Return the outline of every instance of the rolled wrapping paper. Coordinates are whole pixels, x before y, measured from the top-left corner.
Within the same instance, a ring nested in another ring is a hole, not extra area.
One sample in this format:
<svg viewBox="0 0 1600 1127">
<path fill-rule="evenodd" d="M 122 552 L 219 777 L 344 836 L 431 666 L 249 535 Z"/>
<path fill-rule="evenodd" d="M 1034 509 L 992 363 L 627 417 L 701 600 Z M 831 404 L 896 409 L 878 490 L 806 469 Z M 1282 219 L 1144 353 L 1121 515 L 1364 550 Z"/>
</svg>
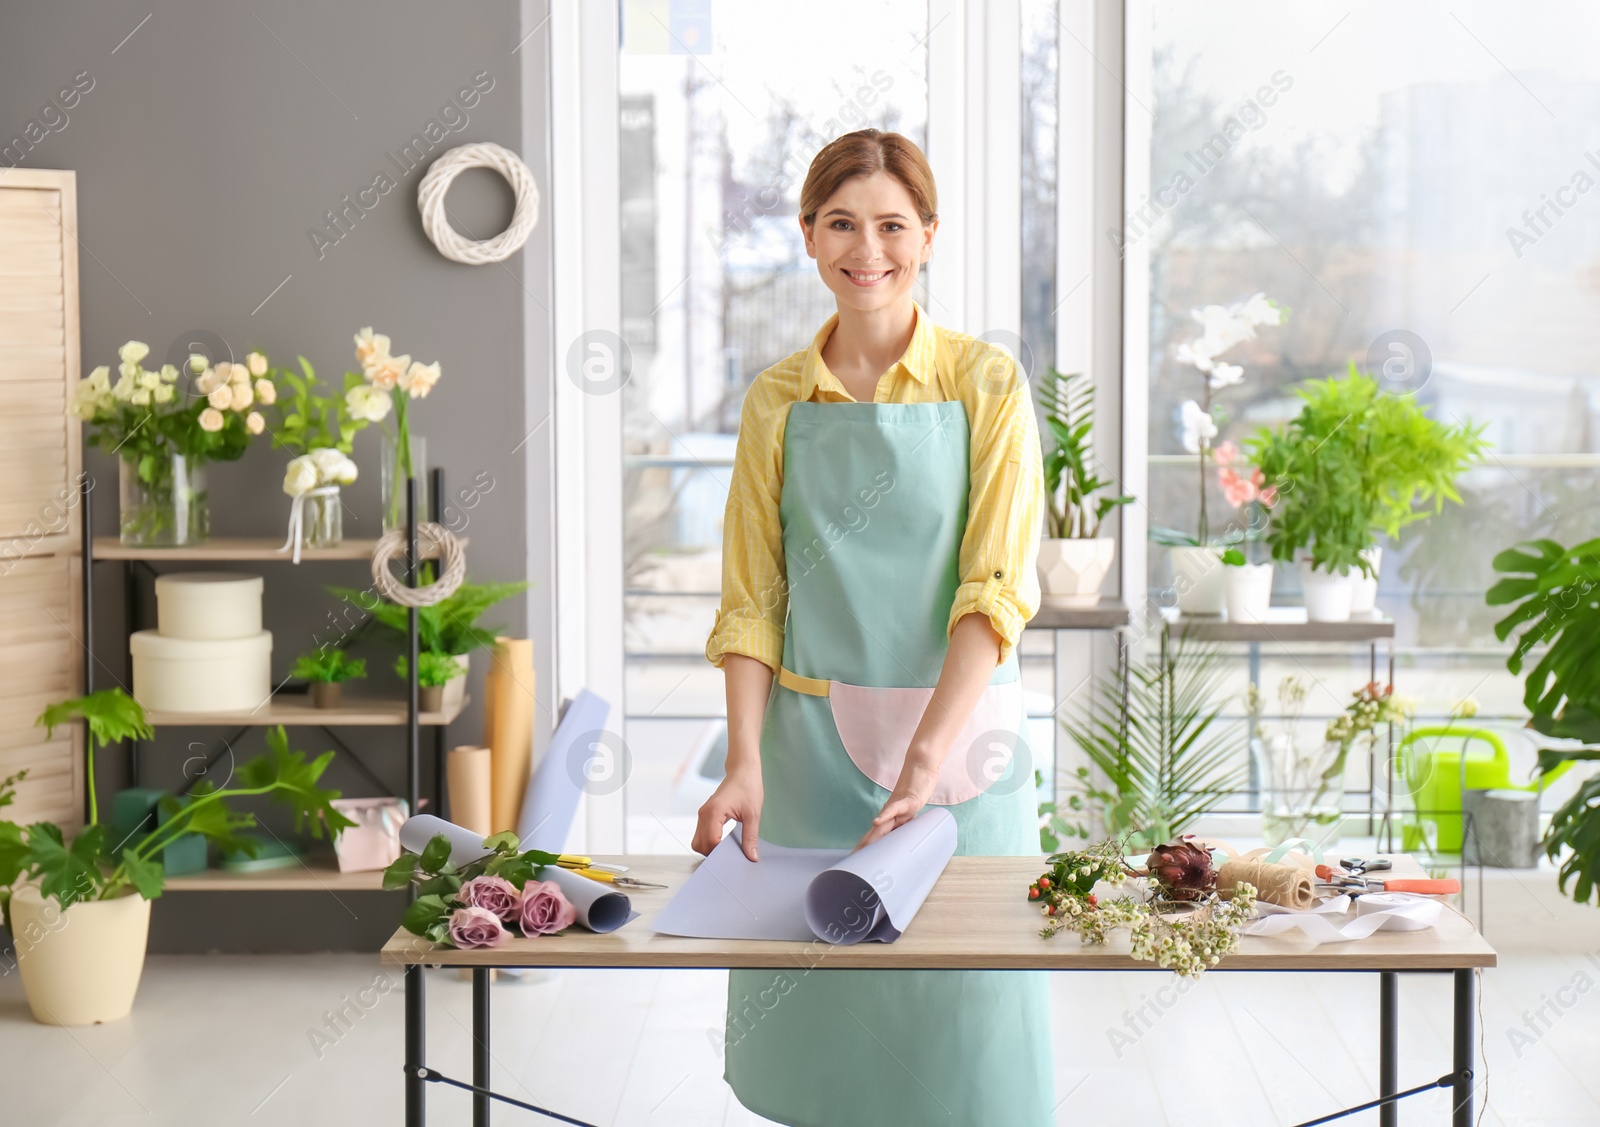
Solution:
<svg viewBox="0 0 1600 1127">
<path fill-rule="evenodd" d="M 597 734 L 602 734 L 610 708 L 605 700 L 589 690 L 583 690 L 563 708 L 560 721 L 528 783 L 517 828 L 522 848 L 559 852 L 563 851 L 588 774 Z"/>
<path fill-rule="evenodd" d="M 1218 874 L 1217 888 L 1227 896 L 1240 883 L 1247 883 L 1257 888 L 1257 900 L 1296 910 L 1309 909 L 1316 901 L 1315 887 L 1311 873 L 1301 867 L 1253 858 L 1244 860 L 1231 859 L 1223 863 Z"/>
<path fill-rule="evenodd" d="M 1370 893 L 1354 898 L 1344 895 L 1332 898 L 1308 911 L 1293 911 L 1268 903 L 1258 904 L 1259 917 L 1246 923 L 1240 930 L 1243 935 L 1278 935 L 1297 928 L 1315 945 L 1364 939 L 1380 930 L 1418 931 L 1433 927 L 1443 909 L 1442 902 L 1426 896 L 1403 893 Z M 1349 915 L 1353 898 L 1354 914 Z"/>
<path fill-rule="evenodd" d="M 532 723 L 535 687 L 531 639 L 496 638 L 486 682 L 486 697 L 491 707 L 486 713 L 487 744 L 491 749 L 491 813 L 493 832 L 515 830 L 527 785 L 532 747 Z"/>
<path fill-rule="evenodd" d="M 611 886 L 556 866 L 546 866 L 538 879 L 555 882 L 577 911 L 576 923 L 599 934 L 613 931 L 637 916 L 627 895 Z M 488 852 L 483 845 L 484 836 L 433 815 L 418 815 L 407 820 L 401 827 L 399 837 L 402 848 L 419 855 L 436 834 L 444 834 L 451 844 L 450 864 L 459 868 L 481 858 Z"/>
<path fill-rule="evenodd" d="M 479 835 L 480 839 L 491 835 L 492 814 L 491 807 L 491 750 L 487 747 L 459 746 L 450 750 L 447 756 L 447 774 L 451 816 L 456 824 Z"/>
</svg>

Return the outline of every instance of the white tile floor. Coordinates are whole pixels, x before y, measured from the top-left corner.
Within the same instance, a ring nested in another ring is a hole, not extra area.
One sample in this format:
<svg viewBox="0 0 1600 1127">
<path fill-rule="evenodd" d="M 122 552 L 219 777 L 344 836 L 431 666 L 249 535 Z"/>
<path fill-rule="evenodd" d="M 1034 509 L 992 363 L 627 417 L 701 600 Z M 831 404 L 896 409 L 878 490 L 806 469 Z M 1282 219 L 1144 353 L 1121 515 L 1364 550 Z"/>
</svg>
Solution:
<svg viewBox="0 0 1600 1127">
<path fill-rule="evenodd" d="M 115 1025 L 61 1030 L 32 1023 L 14 974 L 0 981 L 0 1054 L 6 1080 L 0 1122 L 28 1127 L 145 1124 L 180 1127 L 262 1123 L 307 1126 L 401 1123 L 402 1002 L 398 985 L 331 1038 L 325 1016 L 383 977 L 370 956 L 151 957 L 133 1017 Z M 1204 1126 L 1294 1123 L 1375 1095 L 1377 981 L 1372 975 L 1210 975 L 1181 995 L 1160 990 L 1176 980 L 1156 975 L 1054 975 L 1059 1124 Z M 723 971 L 565 971 L 539 981 L 503 981 L 494 987 L 496 1086 L 511 1094 L 599 1124 L 698 1127 L 765 1123 L 736 1104 L 722 1080 L 717 1044 L 725 979 Z M 1488 1064 L 1486 1125 L 1600 1124 L 1600 926 L 1562 953 L 1509 953 L 1483 978 L 1482 1043 Z M 1449 978 L 1402 978 L 1402 1085 L 1421 1083 L 1449 1069 Z M 452 972 L 429 972 L 432 1063 L 454 1076 L 470 1077 L 470 987 Z M 455 1125 L 471 1122 L 465 1093 L 430 1087 L 431 1123 Z M 1446 1096 L 1440 1092 L 1407 1100 L 1402 1123 L 1448 1123 Z M 1165 1007 L 1152 1027 L 1128 1036 L 1124 1015 L 1152 998 Z M 1523 1014 L 1547 1003 L 1554 1022 L 1519 1042 L 1508 1033 L 1526 1028 Z M 495 1112 L 496 1124 L 550 1122 L 509 1107 Z M 1375 1125 L 1372 1113 L 1344 1122 Z"/>
</svg>

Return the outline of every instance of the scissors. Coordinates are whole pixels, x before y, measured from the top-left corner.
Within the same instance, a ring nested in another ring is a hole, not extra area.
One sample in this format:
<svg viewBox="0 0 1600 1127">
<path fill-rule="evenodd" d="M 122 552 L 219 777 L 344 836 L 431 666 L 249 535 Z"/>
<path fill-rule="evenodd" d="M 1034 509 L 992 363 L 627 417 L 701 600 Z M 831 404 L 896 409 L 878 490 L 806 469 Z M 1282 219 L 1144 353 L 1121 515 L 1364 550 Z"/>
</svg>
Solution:
<svg viewBox="0 0 1600 1127">
<path fill-rule="evenodd" d="M 587 856 L 564 854 L 558 854 L 557 864 L 564 868 L 575 869 L 589 868 L 616 873 L 623 873 L 629 870 L 627 866 L 610 863 L 598 862 Z"/>
<path fill-rule="evenodd" d="M 660 889 L 669 887 L 664 884 L 654 883 L 596 868 L 584 867 L 571 870 L 582 876 L 605 883 L 611 883 L 620 888 L 637 889 Z"/>
</svg>

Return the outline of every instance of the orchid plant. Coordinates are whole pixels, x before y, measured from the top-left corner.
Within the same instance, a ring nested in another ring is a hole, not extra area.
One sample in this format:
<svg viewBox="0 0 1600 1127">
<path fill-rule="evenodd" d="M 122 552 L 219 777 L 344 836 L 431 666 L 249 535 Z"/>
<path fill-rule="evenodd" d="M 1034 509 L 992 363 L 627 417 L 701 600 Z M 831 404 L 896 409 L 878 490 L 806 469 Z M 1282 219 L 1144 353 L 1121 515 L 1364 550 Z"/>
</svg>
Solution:
<svg viewBox="0 0 1600 1127">
<path fill-rule="evenodd" d="M 1255 338 L 1258 326 L 1282 324 L 1289 310 L 1259 293 L 1230 305 L 1209 305 L 1192 311 L 1192 318 L 1201 325 L 1201 335 L 1178 346 L 1177 362 L 1194 367 L 1202 377 L 1201 394 L 1198 399 L 1186 399 L 1179 407 L 1180 438 L 1184 451 L 1197 457 L 1199 472 L 1199 504 L 1196 534 L 1166 529 L 1152 529 L 1152 538 L 1173 545 L 1203 546 L 1212 542 L 1207 510 L 1207 464 L 1213 457 L 1212 440 L 1218 436 L 1220 412 L 1213 402 L 1214 393 L 1240 385 L 1244 378 L 1243 366 L 1222 360 L 1223 355 L 1242 343 Z"/>
<path fill-rule="evenodd" d="M 362 369 L 363 382 L 352 385 L 346 393 L 347 408 L 352 418 L 377 422 L 387 417 L 391 405 L 395 416 L 393 481 L 400 483 L 414 475 L 413 455 L 409 425 L 409 401 L 426 397 L 440 378 L 439 361 L 428 364 L 413 360 L 410 355 L 392 356 L 390 337 L 366 327 L 354 336 L 356 358 Z M 400 527 L 403 523 L 403 491 L 397 488 L 390 493 L 386 527 Z"/>
</svg>

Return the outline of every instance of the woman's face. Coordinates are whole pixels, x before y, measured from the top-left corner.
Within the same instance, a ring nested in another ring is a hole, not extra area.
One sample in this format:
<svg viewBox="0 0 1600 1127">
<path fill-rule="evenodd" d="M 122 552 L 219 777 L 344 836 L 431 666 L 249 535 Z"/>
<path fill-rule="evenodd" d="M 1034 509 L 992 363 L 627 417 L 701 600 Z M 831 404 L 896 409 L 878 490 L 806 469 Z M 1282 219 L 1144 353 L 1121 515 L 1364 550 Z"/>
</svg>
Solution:
<svg viewBox="0 0 1600 1127">
<path fill-rule="evenodd" d="M 923 226 L 912 196 L 904 186 L 886 172 L 880 171 L 868 176 L 849 179 L 819 208 L 812 228 L 801 222 L 809 257 L 817 259 L 819 274 L 841 304 L 866 312 L 895 305 L 910 294 L 922 264 L 928 260 L 938 222 Z"/>
</svg>

